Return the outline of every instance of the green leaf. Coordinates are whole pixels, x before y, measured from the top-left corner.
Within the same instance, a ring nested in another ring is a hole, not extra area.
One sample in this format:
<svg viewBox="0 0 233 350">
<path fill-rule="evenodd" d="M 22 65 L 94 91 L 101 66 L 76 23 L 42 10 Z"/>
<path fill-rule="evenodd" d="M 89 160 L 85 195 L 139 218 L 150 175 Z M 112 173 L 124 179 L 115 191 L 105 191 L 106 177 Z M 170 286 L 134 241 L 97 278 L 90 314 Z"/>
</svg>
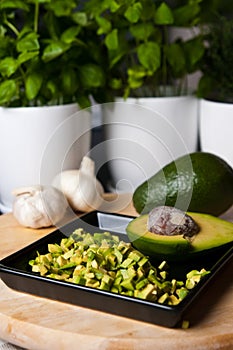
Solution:
<svg viewBox="0 0 233 350">
<path fill-rule="evenodd" d="M 12 57 L 6 57 L 6 58 L 0 61 L 0 73 L 5 77 L 9 77 L 13 74 L 14 74 L 18 67 L 18 62 Z"/>
<path fill-rule="evenodd" d="M 105 77 L 103 72 L 101 68 L 97 65 L 93 64 L 87 64 L 80 67 L 80 76 L 83 86 L 87 88 L 96 87 L 94 88 L 103 86 L 105 81 Z"/>
<path fill-rule="evenodd" d="M 51 41 L 51 42 L 44 50 L 42 57 L 43 61 L 46 62 L 50 61 L 56 58 L 62 54 L 70 48 L 70 45 L 67 44 L 60 41 Z"/>
<path fill-rule="evenodd" d="M 198 20 L 199 20 L 198 15 L 199 14 L 201 9 L 199 4 L 197 3 L 190 2 L 189 4 L 177 8 L 173 10 L 174 19 L 174 25 L 179 26 L 185 26 L 189 27 L 194 25 L 197 24 Z"/>
<path fill-rule="evenodd" d="M 175 74 L 178 74 L 185 70 L 186 61 L 185 58 L 184 52 L 181 46 L 177 43 L 173 43 L 165 48 L 167 59 Z"/>
<path fill-rule="evenodd" d="M 62 70 L 61 74 L 62 84 L 63 89 L 66 95 L 67 94 L 73 95 L 77 89 L 78 87 L 77 75 L 74 69 L 67 67 L 66 68 Z"/>
<path fill-rule="evenodd" d="M 203 75 L 199 81 L 197 92 L 197 96 L 200 98 L 207 98 L 210 93 L 213 89 L 213 85 L 214 87 L 216 82 L 211 77 L 207 76 Z"/>
<path fill-rule="evenodd" d="M 89 108 L 91 106 L 91 102 L 89 98 L 87 96 L 79 94 L 77 98 L 77 100 L 78 104 L 81 109 Z"/>
<path fill-rule="evenodd" d="M 109 50 L 116 50 L 118 47 L 118 31 L 117 29 L 113 29 L 106 37 L 105 40 L 105 44 Z"/>
<path fill-rule="evenodd" d="M 169 6 L 165 3 L 163 2 L 158 8 L 156 11 L 155 16 L 155 23 L 159 25 L 168 25 L 173 23 L 174 21 L 174 20 L 173 16 L 172 11 Z"/>
<path fill-rule="evenodd" d="M 115 90 L 117 90 L 121 88 L 122 86 L 122 80 L 120 79 L 114 78 L 110 80 L 109 83 L 110 87 Z"/>
<path fill-rule="evenodd" d="M 11 55 L 11 50 L 12 46 L 11 45 L 11 41 L 9 37 L 7 36 L 5 37 L 1 37 L 0 40 L 0 58 L 4 58 Z"/>
<path fill-rule="evenodd" d="M 54 97 L 56 96 L 58 92 L 58 87 L 56 83 L 55 85 L 55 82 L 51 80 L 49 80 L 46 85 L 46 88 L 49 92 L 51 96 L 50 99 L 56 98 Z"/>
<path fill-rule="evenodd" d="M 71 17 L 74 22 L 81 26 L 86 26 L 88 21 L 87 18 L 87 16 L 85 12 L 79 12 L 81 11 L 73 13 Z"/>
<path fill-rule="evenodd" d="M 147 73 L 146 72 L 145 68 L 141 66 L 137 65 L 133 67 L 132 67 L 127 70 L 128 75 L 132 77 L 134 77 L 134 79 L 140 79 L 146 76 Z"/>
<path fill-rule="evenodd" d="M 29 7 L 26 3 L 25 5 L 25 1 L 15 0 L 1 0 L 0 5 L 0 9 L 11 9 L 9 8 L 16 9 L 20 9 L 22 10 L 29 11 Z"/>
<path fill-rule="evenodd" d="M 116 2 L 117 1 L 111 0 L 109 6 L 110 4 L 110 10 L 113 14 L 114 13 L 119 9 L 121 5 Z"/>
<path fill-rule="evenodd" d="M 113 50 L 109 51 L 109 67 L 112 68 L 113 68 L 116 63 L 120 61 L 120 59 L 124 56 L 125 52 L 120 49 L 121 50 Z"/>
<path fill-rule="evenodd" d="M 48 8 L 50 8 L 54 13 L 57 17 L 67 16 L 71 15 L 73 10 L 75 9 L 77 5 L 75 1 L 69 0 L 54 0 L 49 2 Z"/>
<path fill-rule="evenodd" d="M 138 79 L 133 76 L 129 76 L 128 79 L 128 83 L 130 88 L 132 89 L 136 89 L 142 86 L 143 82 L 143 79 Z"/>
<path fill-rule="evenodd" d="M 0 85 L 0 105 L 4 105 L 10 103 L 12 99 L 16 96 L 18 91 L 16 82 L 12 79 L 4 81 Z"/>
<path fill-rule="evenodd" d="M 3 38 L 4 38 L 5 35 L 7 31 L 5 27 L 1 25 L 0 26 L 0 37 Z"/>
<path fill-rule="evenodd" d="M 17 60 L 19 64 L 21 64 L 34 58 L 39 55 L 39 51 L 31 51 L 29 52 L 23 52 L 18 56 Z"/>
<path fill-rule="evenodd" d="M 196 69 L 196 64 L 200 61 L 203 56 L 205 52 L 203 41 L 200 37 L 198 37 L 188 41 L 183 44 L 184 49 L 189 65 L 189 70 Z"/>
<path fill-rule="evenodd" d="M 34 99 L 37 95 L 41 87 L 43 79 L 43 77 L 41 73 L 34 73 L 36 72 L 29 74 L 26 78 L 25 86 L 26 88 L 26 95 L 29 100 L 30 100 Z"/>
<path fill-rule="evenodd" d="M 140 2 L 136 2 L 138 3 L 135 3 L 131 6 L 128 7 L 124 14 L 125 18 L 130 22 L 133 23 L 137 23 L 140 18 L 140 17 L 142 10 L 142 4 Z"/>
<path fill-rule="evenodd" d="M 105 18 L 103 17 L 97 16 L 96 19 L 96 21 L 100 28 L 98 29 L 97 34 L 101 35 L 102 34 L 106 34 L 110 32 L 112 27 L 111 22 Z"/>
<path fill-rule="evenodd" d="M 140 45 L 137 50 L 138 58 L 141 64 L 147 69 L 152 72 L 154 72 L 159 68 L 161 61 L 161 57 L 160 48 L 158 44 L 154 42 L 148 42 Z"/>
<path fill-rule="evenodd" d="M 127 70 L 128 76 L 128 82 L 130 89 L 136 89 L 142 86 L 143 84 L 143 79 L 147 74 L 147 73 L 144 67 L 137 65 L 135 65 Z"/>
<path fill-rule="evenodd" d="M 74 40 L 75 42 L 76 37 L 79 33 L 80 31 L 80 27 L 78 26 L 72 26 L 62 33 L 61 38 L 62 41 L 67 44 L 71 44 Z"/>
<path fill-rule="evenodd" d="M 150 23 L 138 23 L 140 24 L 132 25 L 130 28 L 130 32 L 133 36 L 134 37 L 139 40 L 147 40 L 150 36 L 155 30 L 154 26 Z"/>
<path fill-rule="evenodd" d="M 38 35 L 34 32 L 32 32 L 22 37 L 17 43 L 16 47 L 18 52 L 22 52 L 29 51 L 37 50 L 41 47 L 40 46 L 38 39 Z"/>
</svg>

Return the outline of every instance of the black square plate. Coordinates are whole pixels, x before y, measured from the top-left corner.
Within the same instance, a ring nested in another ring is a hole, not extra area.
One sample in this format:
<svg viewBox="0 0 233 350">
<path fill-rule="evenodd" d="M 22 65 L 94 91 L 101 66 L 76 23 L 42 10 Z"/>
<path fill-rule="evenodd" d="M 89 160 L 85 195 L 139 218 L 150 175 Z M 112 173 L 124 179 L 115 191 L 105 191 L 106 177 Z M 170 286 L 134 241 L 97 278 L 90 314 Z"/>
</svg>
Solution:
<svg viewBox="0 0 233 350">
<path fill-rule="evenodd" d="M 62 238 L 70 235 L 76 228 L 83 228 L 89 233 L 109 231 L 120 236 L 122 240 L 128 241 L 125 231 L 126 226 L 134 217 L 95 211 L 80 217 L 56 230 L 48 235 L 0 261 L 0 276 L 6 285 L 15 290 L 28 293 L 35 295 L 94 309 L 138 320 L 169 327 L 175 327 L 182 318 L 184 312 L 196 298 L 207 284 L 233 255 L 233 246 L 224 247 L 211 257 L 201 260 L 186 264 L 170 264 L 170 276 L 179 279 L 184 279 L 187 272 L 193 269 L 199 269 L 204 268 L 212 272 L 205 276 L 180 304 L 176 306 L 168 306 L 132 297 L 125 296 L 105 291 L 78 285 L 72 283 L 39 276 L 38 274 L 32 272 L 28 262 L 31 259 L 35 258 L 37 250 L 42 254 L 47 252 L 48 243 L 59 243 Z"/>
</svg>

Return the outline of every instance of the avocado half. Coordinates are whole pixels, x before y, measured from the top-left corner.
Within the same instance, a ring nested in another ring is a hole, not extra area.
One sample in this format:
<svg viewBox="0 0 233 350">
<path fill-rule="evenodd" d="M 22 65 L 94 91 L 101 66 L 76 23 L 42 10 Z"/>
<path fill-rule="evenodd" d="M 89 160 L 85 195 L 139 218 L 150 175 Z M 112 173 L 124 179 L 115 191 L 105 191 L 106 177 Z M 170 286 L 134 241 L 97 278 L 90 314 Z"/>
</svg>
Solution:
<svg viewBox="0 0 233 350">
<path fill-rule="evenodd" d="M 126 229 L 127 234 L 133 246 L 140 251 L 153 258 L 161 258 L 170 261 L 182 261 L 202 255 L 208 254 L 216 249 L 225 245 L 233 244 L 233 223 L 224 220 L 207 214 L 197 213 L 192 213 L 188 212 L 188 213 L 198 225 L 200 229 L 199 232 L 190 239 L 183 238 L 183 235 L 166 236 L 154 233 L 148 231 L 147 226 L 148 214 L 142 215 L 132 220 L 128 225 Z"/>
</svg>

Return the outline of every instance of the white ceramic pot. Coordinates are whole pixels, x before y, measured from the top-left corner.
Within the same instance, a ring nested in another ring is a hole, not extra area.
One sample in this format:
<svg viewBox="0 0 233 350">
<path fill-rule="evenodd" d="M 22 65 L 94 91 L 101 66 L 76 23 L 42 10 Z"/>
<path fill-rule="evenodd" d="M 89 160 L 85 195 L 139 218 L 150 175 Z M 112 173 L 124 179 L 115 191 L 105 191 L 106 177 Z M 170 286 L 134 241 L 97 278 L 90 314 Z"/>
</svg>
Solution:
<svg viewBox="0 0 233 350">
<path fill-rule="evenodd" d="M 195 97 L 189 96 L 183 96 L 181 97 L 143 98 L 130 98 L 125 101 L 121 99 L 117 99 L 115 103 L 103 105 L 103 123 L 105 126 L 106 157 L 112 177 L 112 185 L 117 191 L 132 192 L 140 184 L 156 173 L 160 169 L 165 165 L 183 155 L 197 150 L 198 130 L 198 101 Z"/>
<path fill-rule="evenodd" d="M 233 104 L 216 102 L 203 99 L 201 99 L 200 104 L 200 143 L 202 151 L 209 152 L 217 155 L 225 160 L 233 168 L 233 135 L 232 137 L 233 129 Z"/>
<path fill-rule="evenodd" d="M 54 176 L 62 170 L 79 167 L 82 157 L 89 151 L 90 147 L 91 116 L 89 112 L 85 111 L 79 111 L 77 104 L 69 104 L 58 106 L 40 107 L 0 108 L 0 210 L 4 213 L 11 210 L 13 201 L 12 190 L 18 187 L 39 184 L 46 185 L 50 184 Z"/>
</svg>

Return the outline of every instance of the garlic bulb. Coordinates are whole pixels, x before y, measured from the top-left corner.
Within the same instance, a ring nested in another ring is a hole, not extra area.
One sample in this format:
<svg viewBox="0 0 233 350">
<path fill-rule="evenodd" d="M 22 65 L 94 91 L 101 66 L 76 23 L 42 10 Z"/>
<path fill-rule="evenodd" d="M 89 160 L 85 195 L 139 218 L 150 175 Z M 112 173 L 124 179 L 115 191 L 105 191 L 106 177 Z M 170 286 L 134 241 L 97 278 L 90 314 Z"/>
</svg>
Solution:
<svg viewBox="0 0 233 350">
<path fill-rule="evenodd" d="M 43 186 L 38 185 L 34 186 L 18 188 L 12 192 L 16 197 L 13 203 L 13 214 L 19 223 L 24 226 L 34 228 L 48 227 L 54 225 L 63 218 L 64 215 L 68 206 L 67 200 L 61 192 L 57 189 L 53 187 L 49 186 Z"/>
<path fill-rule="evenodd" d="M 52 185 L 62 191 L 67 199 L 70 205 L 73 209 L 77 211 L 86 212 L 98 208 L 102 202 L 103 198 L 102 197 L 104 191 L 102 186 L 100 182 L 96 179 L 95 172 L 95 164 L 93 160 L 86 156 L 82 160 L 79 170 L 67 170 L 62 172 L 55 177 L 52 183 Z"/>
</svg>

